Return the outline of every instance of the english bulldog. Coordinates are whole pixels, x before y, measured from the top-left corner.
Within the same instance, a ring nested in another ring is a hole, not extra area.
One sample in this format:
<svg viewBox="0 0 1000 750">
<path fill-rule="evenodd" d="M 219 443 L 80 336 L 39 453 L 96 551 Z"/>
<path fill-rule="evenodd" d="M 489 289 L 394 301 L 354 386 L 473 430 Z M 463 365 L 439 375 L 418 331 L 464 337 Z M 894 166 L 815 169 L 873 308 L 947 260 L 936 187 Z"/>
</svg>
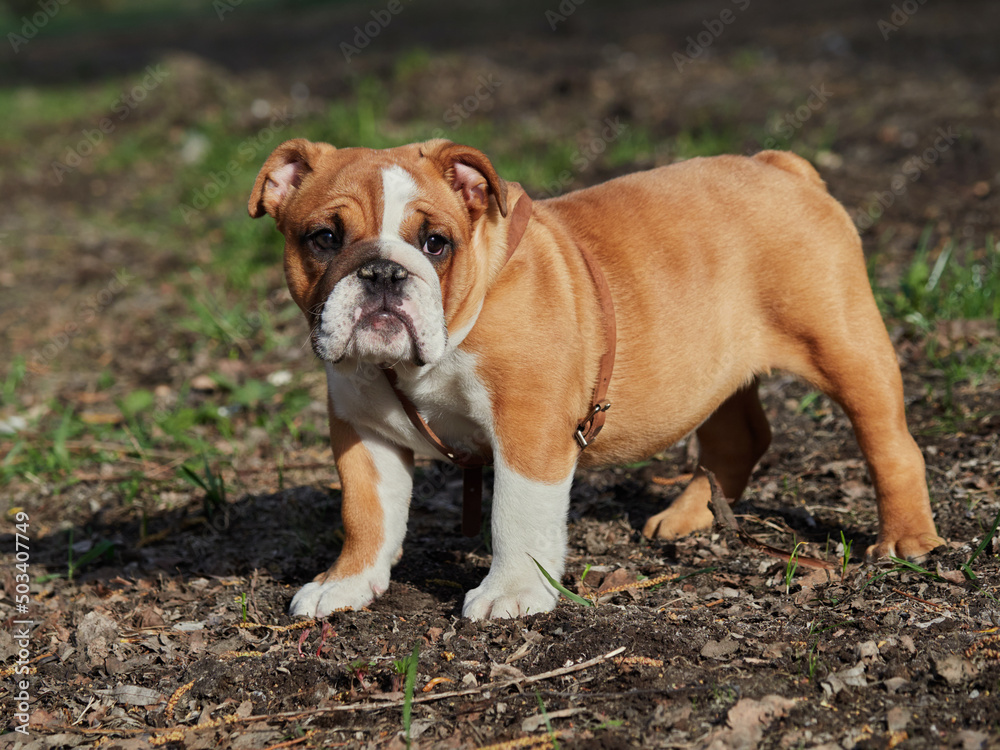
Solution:
<svg viewBox="0 0 1000 750">
<path fill-rule="evenodd" d="M 346 148 L 294 138 L 273 150 L 256 179 L 248 206 L 252 218 L 270 214 L 285 239 L 284 269 L 291 294 L 308 321 L 313 352 L 325 363 L 331 444 L 342 485 L 343 548 L 333 565 L 297 591 L 290 613 L 317 618 L 340 608 L 362 608 L 386 590 L 406 533 L 415 451 L 443 460 L 493 464 L 492 565 L 483 582 L 464 597 L 463 615 L 473 619 L 516 617 L 551 610 L 559 598 L 534 561 L 558 580 L 564 571 L 570 489 L 576 469 L 635 462 L 695 432 L 700 470 L 671 506 L 647 520 L 643 532 L 649 538 L 670 539 L 712 526 L 710 471 L 730 503 L 739 499 L 772 434 L 757 394 L 758 377 L 777 368 L 801 376 L 844 408 L 865 457 L 878 501 L 878 537 L 865 556 L 918 558 L 941 543 L 932 517 L 922 455 L 907 428 L 898 362 L 871 293 L 859 236 L 848 215 L 807 161 L 786 151 L 692 159 L 532 203 L 520 185 L 501 179 L 488 157 L 475 148 L 440 139 L 383 150 Z"/>
</svg>

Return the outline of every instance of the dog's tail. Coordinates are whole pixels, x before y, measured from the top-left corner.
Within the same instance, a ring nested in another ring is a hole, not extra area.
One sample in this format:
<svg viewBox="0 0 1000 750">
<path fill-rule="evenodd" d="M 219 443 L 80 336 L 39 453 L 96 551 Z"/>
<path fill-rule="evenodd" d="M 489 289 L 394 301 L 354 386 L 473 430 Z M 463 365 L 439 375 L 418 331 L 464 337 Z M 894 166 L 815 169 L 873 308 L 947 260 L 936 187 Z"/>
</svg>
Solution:
<svg viewBox="0 0 1000 750">
<path fill-rule="evenodd" d="M 801 176 L 821 187 L 825 187 L 825 183 L 812 165 L 803 158 L 793 153 L 785 151 L 765 150 L 756 154 L 752 157 L 757 160 L 791 173 Z"/>
</svg>

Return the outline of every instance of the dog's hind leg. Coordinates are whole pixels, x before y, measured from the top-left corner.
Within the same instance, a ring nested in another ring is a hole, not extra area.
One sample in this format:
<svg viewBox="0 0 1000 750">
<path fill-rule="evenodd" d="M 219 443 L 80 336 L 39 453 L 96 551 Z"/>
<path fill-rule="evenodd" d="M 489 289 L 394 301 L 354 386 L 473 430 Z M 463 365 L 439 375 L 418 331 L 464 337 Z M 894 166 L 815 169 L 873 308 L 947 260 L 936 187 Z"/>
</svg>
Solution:
<svg viewBox="0 0 1000 750">
<path fill-rule="evenodd" d="M 711 488 L 705 469 L 714 474 L 726 498 L 733 503 L 741 496 L 758 461 L 770 445 L 771 431 L 758 396 L 757 379 L 731 396 L 696 430 L 699 449 L 698 467 L 691 482 L 666 510 L 652 517 L 646 523 L 642 533 L 648 538 L 672 539 L 711 526 L 714 516 L 708 506 L 711 495 Z"/>
<path fill-rule="evenodd" d="M 944 542 L 936 533 L 929 500 L 923 456 L 908 430 L 905 416 L 902 380 L 895 353 L 871 298 L 844 309 L 840 326 L 818 326 L 813 329 L 813 338 L 800 340 L 798 362 L 790 369 L 814 383 L 842 407 L 852 423 L 856 438 L 865 457 L 877 497 L 879 526 L 877 542 L 865 551 L 868 561 L 891 556 L 916 559 Z"/>
</svg>

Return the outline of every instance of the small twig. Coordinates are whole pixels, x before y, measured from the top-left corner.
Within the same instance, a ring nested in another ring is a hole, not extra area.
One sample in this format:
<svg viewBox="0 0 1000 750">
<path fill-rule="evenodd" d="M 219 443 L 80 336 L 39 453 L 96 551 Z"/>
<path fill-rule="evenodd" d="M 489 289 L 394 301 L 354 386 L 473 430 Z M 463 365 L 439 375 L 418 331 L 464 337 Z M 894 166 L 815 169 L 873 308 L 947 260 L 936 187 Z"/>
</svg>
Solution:
<svg viewBox="0 0 1000 750">
<path fill-rule="evenodd" d="M 932 607 L 938 610 L 943 609 L 942 605 L 931 602 L 908 593 L 896 588 L 892 588 L 891 590 L 896 593 L 925 605 Z"/>
<path fill-rule="evenodd" d="M 739 533 L 740 529 L 732 510 L 728 500 L 725 496 L 714 474 L 703 467 L 699 468 L 706 476 L 709 482 L 711 491 L 711 505 L 716 522 L 722 527 Z"/>
<path fill-rule="evenodd" d="M 261 619 L 260 614 L 256 606 L 256 589 L 259 578 L 259 570 L 255 568 L 252 575 L 248 600 L 250 612 L 257 621 Z"/>
<path fill-rule="evenodd" d="M 96 700 L 93 696 L 90 700 L 79 716 L 72 724 L 72 727 L 80 723 L 83 719 L 86 714 Z"/>
<path fill-rule="evenodd" d="M 286 741 L 268 746 L 262 750 L 278 750 L 281 748 L 287 748 L 305 742 L 319 730 L 313 729 L 307 731 L 303 736 L 295 739 Z M 337 746 L 324 743 L 324 747 Z"/>
<path fill-rule="evenodd" d="M 724 529 L 734 532 L 739 541 L 745 545 L 787 562 L 792 558 L 792 553 L 777 548 L 759 541 L 751 536 L 740 527 L 713 473 L 702 468 L 710 483 L 711 489 L 711 504 L 717 523 Z M 837 570 L 837 565 L 817 558 L 795 555 L 798 564 L 806 567 L 827 570 Z"/>
</svg>

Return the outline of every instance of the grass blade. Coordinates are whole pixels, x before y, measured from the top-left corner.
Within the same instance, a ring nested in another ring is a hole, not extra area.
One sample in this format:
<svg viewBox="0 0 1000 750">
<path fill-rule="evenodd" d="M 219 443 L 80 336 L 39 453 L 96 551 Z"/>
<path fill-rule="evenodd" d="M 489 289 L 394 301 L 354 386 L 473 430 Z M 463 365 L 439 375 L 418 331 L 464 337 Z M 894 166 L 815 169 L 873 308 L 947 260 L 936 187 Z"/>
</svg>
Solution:
<svg viewBox="0 0 1000 750">
<path fill-rule="evenodd" d="M 1000 527 L 1000 511 L 998 513 L 989 532 L 984 537 L 965 565 L 971 565 L 975 560 L 985 549 L 992 540 Z"/>
<path fill-rule="evenodd" d="M 554 579 L 534 557 L 531 558 L 548 582 L 561 594 L 575 603 L 587 607 L 592 607 L 596 606 L 594 602 L 579 596 L 571 592 L 560 583 Z"/>
<path fill-rule="evenodd" d="M 536 687 L 534 691 L 540 710 L 542 714 L 553 750 L 559 750 L 560 746 L 546 709 L 545 705 L 540 693 Z"/>
<path fill-rule="evenodd" d="M 407 660 L 405 681 L 404 685 L 403 724 L 407 748 L 411 745 L 410 733 L 411 729 L 412 705 L 416 676 L 417 666 L 419 658 L 419 641 L 414 647 L 410 656 Z"/>
</svg>

